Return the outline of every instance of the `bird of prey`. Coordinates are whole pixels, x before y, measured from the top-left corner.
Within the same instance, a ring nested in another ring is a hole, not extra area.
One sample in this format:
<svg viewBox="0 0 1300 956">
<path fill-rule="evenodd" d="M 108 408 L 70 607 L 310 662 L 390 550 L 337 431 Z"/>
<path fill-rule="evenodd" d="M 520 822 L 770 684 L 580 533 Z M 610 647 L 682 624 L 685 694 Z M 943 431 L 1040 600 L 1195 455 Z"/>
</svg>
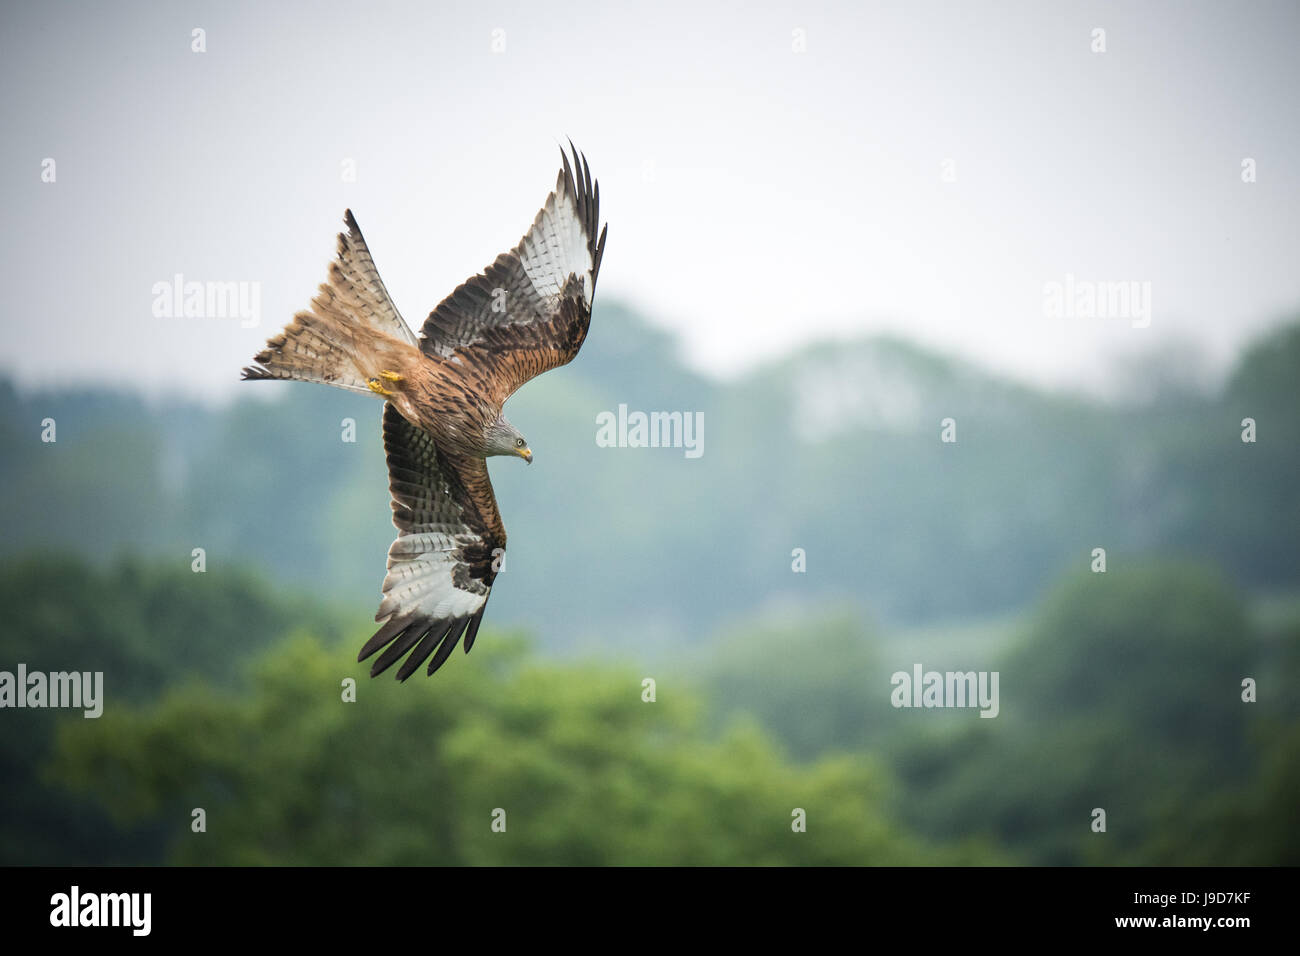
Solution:
<svg viewBox="0 0 1300 956">
<path fill-rule="evenodd" d="M 572 160 L 563 152 L 557 184 L 519 244 L 454 290 L 427 316 L 417 339 L 386 292 L 352 212 L 345 212 L 346 231 L 338 235 L 337 256 L 309 309 L 297 313 L 243 371 L 242 378 L 316 382 L 385 398 L 382 424 L 396 537 L 389 550 L 382 600 L 375 618 L 382 626 L 359 652 L 359 662 L 384 649 L 370 671 L 375 677 L 410 652 L 395 676 L 404 682 L 427 658 L 429 676 L 446 661 L 463 634 L 467 654 L 473 645 L 507 543 L 485 460 L 499 454 L 533 460 L 527 441 L 501 412 L 506 399 L 529 379 L 572 361 L 586 338 L 607 229 L 599 227 L 599 190 L 585 159 L 571 144 Z"/>
</svg>

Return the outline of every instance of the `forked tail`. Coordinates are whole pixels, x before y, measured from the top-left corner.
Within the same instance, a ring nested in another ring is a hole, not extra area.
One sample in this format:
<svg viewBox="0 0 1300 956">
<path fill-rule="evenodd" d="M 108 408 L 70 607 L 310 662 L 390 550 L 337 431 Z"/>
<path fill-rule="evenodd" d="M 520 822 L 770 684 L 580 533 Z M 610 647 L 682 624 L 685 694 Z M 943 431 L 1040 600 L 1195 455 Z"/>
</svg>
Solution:
<svg viewBox="0 0 1300 956">
<path fill-rule="evenodd" d="M 241 370 L 243 380 L 273 379 L 315 382 L 368 393 L 373 391 L 368 382 L 384 368 L 394 368 L 394 353 L 417 346 L 417 341 L 391 301 L 380 278 L 351 210 L 344 213 L 348 231 L 338 235 L 338 257 L 330 264 L 328 281 L 321 285 L 308 310 L 302 311 L 255 356 L 254 364 Z"/>
</svg>

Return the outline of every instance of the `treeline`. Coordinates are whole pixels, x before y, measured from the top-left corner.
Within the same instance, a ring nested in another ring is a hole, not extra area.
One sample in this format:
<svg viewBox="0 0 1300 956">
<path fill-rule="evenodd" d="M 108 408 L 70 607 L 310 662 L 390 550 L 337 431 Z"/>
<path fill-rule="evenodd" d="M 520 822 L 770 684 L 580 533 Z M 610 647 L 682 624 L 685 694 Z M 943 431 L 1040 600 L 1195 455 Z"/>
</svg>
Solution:
<svg viewBox="0 0 1300 956">
<path fill-rule="evenodd" d="M 508 411 L 534 445 L 536 463 L 493 462 L 493 479 L 511 540 L 507 582 L 492 601 L 496 623 L 528 627 L 545 647 L 661 648 L 666 657 L 757 607 L 797 603 L 809 608 L 851 601 L 890 627 L 1014 612 L 1101 545 L 1115 558 L 1159 551 L 1212 561 L 1250 592 L 1292 588 L 1300 575 L 1300 401 L 1300 324 L 1273 332 L 1244 353 L 1223 389 L 1209 395 L 1172 384 L 1138 401 L 1104 404 L 1018 387 L 908 345 L 884 340 L 811 349 L 725 385 L 684 371 L 668 339 L 649 330 L 630 311 L 604 308 L 578 362 L 528 385 Z M 215 410 L 94 392 L 24 396 L 0 386 L 0 471 L 7 493 L 0 510 L 0 553 L 11 556 L 54 546 L 100 561 L 131 552 L 185 564 L 201 546 L 211 567 L 248 566 L 274 581 L 364 604 L 376 599 L 391 529 L 377 402 L 326 388 L 263 385 L 229 408 Z M 633 410 L 703 412 L 703 456 L 693 460 L 677 448 L 604 448 L 595 443 L 596 417 L 623 404 Z M 940 421 L 954 420 L 956 443 L 940 442 Z M 57 443 L 41 442 L 45 419 L 57 423 Z M 1255 443 L 1240 440 L 1246 418 L 1255 421 Z M 797 548 L 806 554 L 806 573 L 791 571 Z"/>
<path fill-rule="evenodd" d="M 718 727 L 738 711 L 752 711 L 791 752 L 812 761 L 834 752 L 872 753 L 892 775 L 900 800 L 891 806 L 911 829 L 940 846 L 952 840 L 981 840 L 1013 859 L 1044 865 L 1295 865 L 1300 862 L 1300 834 L 1294 809 L 1300 805 L 1300 703 L 1292 691 L 1300 681 L 1300 603 L 1250 605 L 1225 575 L 1202 563 L 1146 558 L 1096 573 L 1068 573 L 1003 637 L 930 652 L 891 640 L 846 612 L 824 621 L 738 627 L 716 650 L 690 662 Z M 999 716 L 983 720 L 976 709 L 896 709 L 890 702 L 891 676 L 919 662 L 928 670 L 999 673 Z"/>
<path fill-rule="evenodd" d="M 712 644 L 718 651 L 666 667 L 539 659 L 523 638 L 493 630 L 430 681 L 368 680 L 354 650 L 368 632 L 363 618 L 270 592 L 252 576 L 196 574 L 126 563 L 101 572 L 69 558 L 0 567 L 6 668 L 23 660 L 30 670 L 105 670 L 105 707 L 98 720 L 74 711 L 0 711 L 4 778 L 1 844 L 5 863 L 368 864 L 929 864 L 933 863 L 1296 864 L 1300 858 L 1293 808 L 1300 804 L 1300 708 L 1290 690 L 1300 678 L 1300 616 L 1294 606 L 1254 614 L 1230 580 L 1202 564 L 1153 560 L 1062 579 L 1006 640 L 921 660 L 849 611 L 789 624 L 739 625 Z M 1000 672 L 999 716 L 982 720 L 975 709 L 897 709 L 890 704 L 890 674 L 913 666 Z"/>
<path fill-rule="evenodd" d="M 930 847 L 885 812 L 888 779 L 868 754 L 832 756 L 809 764 L 792 764 L 759 726 L 740 720 L 719 736 L 705 732 L 699 700 L 672 680 L 652 690 L 638 671 L 613 664 L 557 664 L 538 661 L 522 640 L 485 629 L 470 660 L 456 660 L 431 681 L 368 680 L 354 658 L 362 629 L 346 642 L 332 636 L 323 614 L 300 601 L 272 598 L 253 577 L 203 575 L 125 565 L 101 573 L 71 558 L 17 563 L 0 569 L 0 596 L 9 615 L 4 651 L 34 670 L 104 670 L 105 706 L 98 720 L 74 711 L 27 709 L 0 712 L 5 781 L 0 842 L 4 864 L 180 863 L 185 864 L 810 864 L 968 862 L 986 858 L 965 845 Z"/>
</svg>

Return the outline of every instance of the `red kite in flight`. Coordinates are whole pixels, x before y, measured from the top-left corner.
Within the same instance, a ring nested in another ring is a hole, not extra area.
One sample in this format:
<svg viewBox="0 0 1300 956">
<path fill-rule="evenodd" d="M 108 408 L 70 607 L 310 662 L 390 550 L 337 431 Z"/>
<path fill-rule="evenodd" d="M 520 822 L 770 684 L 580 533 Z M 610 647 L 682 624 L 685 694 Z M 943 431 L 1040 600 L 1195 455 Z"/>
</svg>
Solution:
<svg viewBox="0 0 1300 956">
<path fill-rule="evenodd" d="M 396 676 L 403 681 L 427 659 L 430 675 L 443 664 L 464 634 L 466 653 L 472 648 L 507 541 L 486 466 L 486 457 L 503 454 L 533 460 L 527 441 L 501 412 L 506 399 L 528 380 L 574 359 L 585 339 L 607 230 L 599 228 L 599 191 L 585 159 L 574 148 L 572 162 L 565 153 L 557 184 L 519 244 L 451 293 L 428 315 L 417 339 L 391 301 L 350 209 L 344 215 L 347 231 L 338 236 L 338 255 L 310 307 L 270 340 L 241 377 L 317 382 L 384 397 L 383 432 L 397 537 L 391 546 L 377 619 L 383 625 L 359 652 L 359 662 L 385 647 L 370 671 L 373 678 L 410 651 Z"/>
</svg>

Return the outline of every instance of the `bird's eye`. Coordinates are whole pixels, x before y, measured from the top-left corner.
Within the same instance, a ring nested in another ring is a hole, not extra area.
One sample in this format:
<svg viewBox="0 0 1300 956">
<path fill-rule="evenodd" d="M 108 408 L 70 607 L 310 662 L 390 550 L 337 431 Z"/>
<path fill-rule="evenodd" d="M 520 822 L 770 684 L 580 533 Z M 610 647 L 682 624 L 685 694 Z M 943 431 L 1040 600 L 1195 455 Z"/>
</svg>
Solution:
<svg viewBox="0 0 1300 956">
<path fill-rule="evenodd" d="M 517 439 L 516 444 L 517 447 L 524 447 L 525 443 L 523 439 Z"/>
</svg>

